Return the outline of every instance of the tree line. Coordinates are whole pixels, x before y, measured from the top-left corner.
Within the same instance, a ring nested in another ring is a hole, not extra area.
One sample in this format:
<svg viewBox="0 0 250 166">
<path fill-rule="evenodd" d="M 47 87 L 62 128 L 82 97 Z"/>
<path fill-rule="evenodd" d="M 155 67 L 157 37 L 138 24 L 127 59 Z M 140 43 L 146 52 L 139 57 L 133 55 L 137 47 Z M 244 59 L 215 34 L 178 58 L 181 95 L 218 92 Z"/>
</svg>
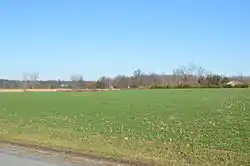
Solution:
<svg viewBox="0 0 250 166">
<path fill-rule="evenodd" d="M 241 87 L 247 87 L 250 82 L 250 77 L 241 75 L 229 77 L 209 72 L 202 67 L 198 67 L 194 65 L 187 65 L 185 66 L 181 66 L 173 71 L 172 74 L 167 74 L 145 73 L 139 69 L 136 69 L 131 76 L 122 75 L 118 75 L 112 78 L 110 77 L 104 76 L 95 81 L 86 81 L 81 74 L 73 74 L 68 81 L 64 80 L 39 80 L 39 73 L 23 74 L 22 80 L 14 80 L 0 79 L 0 88 L 8 88 L 12 89 L 16 88 L 29 89 L 48 89 L 46 88 L 55 89 L 61 88 L 72 89 L 92 89 L 99 88 L 97 89 L 117 88 L 121 89 L 130 88 L 180 88 L 203 87 L 227 87 L 227 83 L 231 81 L 239 81 L 242 83 Z"/>
</svg>

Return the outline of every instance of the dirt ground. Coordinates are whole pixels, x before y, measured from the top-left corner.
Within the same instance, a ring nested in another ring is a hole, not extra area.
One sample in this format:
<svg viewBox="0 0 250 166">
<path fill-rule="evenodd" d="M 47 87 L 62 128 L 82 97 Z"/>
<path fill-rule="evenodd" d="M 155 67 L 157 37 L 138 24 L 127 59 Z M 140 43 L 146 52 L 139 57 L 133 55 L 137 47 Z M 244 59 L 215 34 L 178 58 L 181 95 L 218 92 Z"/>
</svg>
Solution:
<svg viewBox="0 0 250 166">
<path fill-rule="evenodd" d="M 57 90 L 55 89 L 26 89 L 26 91 L 35 92 L 52 92 Z M 0 89 L 0 92 L 24 92 L 24 90 L 22 89 Z"/>
<path fill-rule="evenodd" d="M 21 89 L 0 89 L 0 92 L 23 92 L 23 90 Z"/>
</svg>

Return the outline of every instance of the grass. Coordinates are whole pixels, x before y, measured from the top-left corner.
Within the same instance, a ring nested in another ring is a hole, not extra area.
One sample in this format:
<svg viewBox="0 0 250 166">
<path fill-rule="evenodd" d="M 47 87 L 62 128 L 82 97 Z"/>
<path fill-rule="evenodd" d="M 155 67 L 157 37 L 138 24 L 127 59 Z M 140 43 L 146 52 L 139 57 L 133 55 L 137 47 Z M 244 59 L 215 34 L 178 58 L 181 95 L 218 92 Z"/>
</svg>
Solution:
<svg viewBox="0 0 250 166">
<path fill-rule="evenodd" d="M 137 161 L 153 165 L 181 165 L 185 164 L 198 165 L 250 165 L 250 91 L 247 89 L 195 89 L 187 90 L 153 90 L 131 91 L 68 93 L 40 92 L 0 93 L 0 140 L 9 140 L 27 143 L 34 143 L 46 146 L 58 147 L 100 156 L 108 156 L 112 158 L 133 161 Z"/>
</svg>

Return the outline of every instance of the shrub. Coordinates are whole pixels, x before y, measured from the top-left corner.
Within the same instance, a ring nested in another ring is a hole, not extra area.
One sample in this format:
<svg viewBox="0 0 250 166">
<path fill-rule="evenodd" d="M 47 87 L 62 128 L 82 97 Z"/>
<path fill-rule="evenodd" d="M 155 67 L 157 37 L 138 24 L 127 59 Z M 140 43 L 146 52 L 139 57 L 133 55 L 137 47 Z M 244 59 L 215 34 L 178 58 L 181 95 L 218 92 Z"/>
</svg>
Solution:
<svg viewBox="0 0 250 166">
<path fill-rule="evenodd" d="M 134 84 L 133 84 L 129 87 L 132 88 L 138 88 L 138 86 Z"/>
<path fill-rule="evenodd" d="M 244 83 L 243 88 L 249 88 L 249 84 L 245 84 Z"/>
<path fill-rule="evenodd" d="M 249 88 L 249 85 L 247 84 L 243 84 L 239 85 L 235 85 L 235 88 Z"/>
<path fill-rule="evenodd" d="M 229 84 L 224 84 L 223 83 L 222 88 L 233 88 L 235 87 Z"/>
<path fill-rule="evenodd" d="M 247 84 L 245 84 L 233 86 L 229 84 L 215 85 L 204 85 L 192 86 L 185 84 L 182 84 L 174 86 L 166 85 L 154 85 L 149 88 L 152 89 L 182 89 L 197 88 L 249 88 L 249 85 Z"/>
<path fill-rule="evenodd" d="M 221 88 L 221 86 L 219 85 L 208 85 L 208 88 Z"/>
<path fill-rule="evenodd" d="M 173 88 L 171 86 L 167 85 L 154 85 L 149 88 L 151 89 L 168 89 Z"/>
<path fill-rule="evenodd" d="M 180 85 L 173 86 L 173 88 L 177 89 L 181 89 L 184 88 L 182 89 L 187 88 L 191 88 L 191 86 L 186 84 L 178 84 Z"/>
</svg>

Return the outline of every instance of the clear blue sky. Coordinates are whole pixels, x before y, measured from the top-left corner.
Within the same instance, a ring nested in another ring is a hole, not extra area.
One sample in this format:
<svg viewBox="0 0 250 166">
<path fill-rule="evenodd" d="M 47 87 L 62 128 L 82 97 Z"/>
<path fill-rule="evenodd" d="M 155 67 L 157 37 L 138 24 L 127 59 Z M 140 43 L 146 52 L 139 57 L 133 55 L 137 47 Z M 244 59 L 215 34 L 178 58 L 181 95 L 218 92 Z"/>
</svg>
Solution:
<svg viewBox="0 0 250 166">
<path fill-rule="evenodd" d="M 31 0 L 0 0 L 0 55 L 1 61 L 0 78 L 20 79 L 23 72 L 40 72 L 40 79 L 69 79 L 71 74 L 82 74 L 86 80 L 96 79 L 103 75 L 113 76 L 120 73 L 130 75 L 136 67 L 146 72 L 170 73 L 180 65 L 187 64 L 192 62 L 212 71 L 224 74 L 235 74 L 242 73 L 250 76 L 250 0 L 244 0 L 158 0 L 43 0 L 39 1 Z"/>
</svg>

